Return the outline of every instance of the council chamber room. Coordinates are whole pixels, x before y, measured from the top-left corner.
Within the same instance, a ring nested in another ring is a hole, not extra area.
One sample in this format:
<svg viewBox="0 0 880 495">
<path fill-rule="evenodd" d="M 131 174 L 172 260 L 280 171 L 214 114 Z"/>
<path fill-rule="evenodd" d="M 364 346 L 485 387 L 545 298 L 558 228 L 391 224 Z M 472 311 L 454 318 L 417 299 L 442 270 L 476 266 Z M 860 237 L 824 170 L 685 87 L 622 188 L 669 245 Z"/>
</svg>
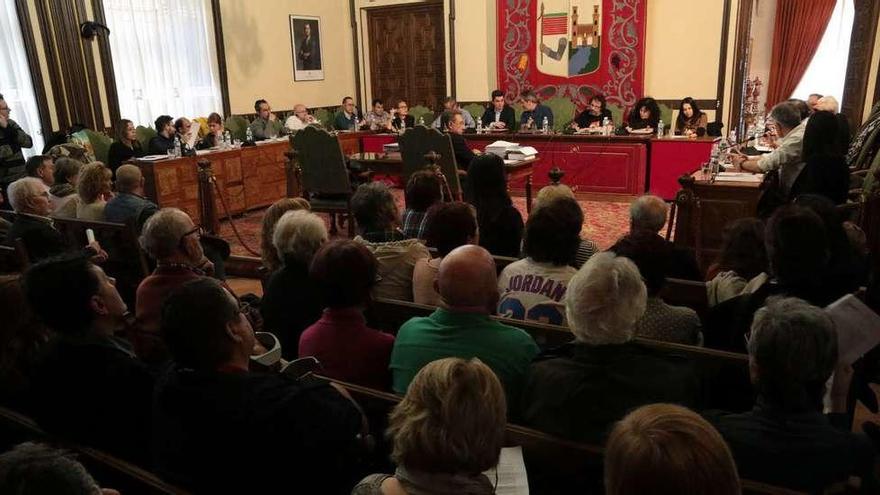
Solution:
<svg viewBox="0 0 880 495">
<path fill-rule="evenodd" d="M 356 495 L 525 494 L 880 494 L 880 315 L 880 1 L 861 0 L 0 0 L 0 494 L 352 494 Z"/>
</svg>

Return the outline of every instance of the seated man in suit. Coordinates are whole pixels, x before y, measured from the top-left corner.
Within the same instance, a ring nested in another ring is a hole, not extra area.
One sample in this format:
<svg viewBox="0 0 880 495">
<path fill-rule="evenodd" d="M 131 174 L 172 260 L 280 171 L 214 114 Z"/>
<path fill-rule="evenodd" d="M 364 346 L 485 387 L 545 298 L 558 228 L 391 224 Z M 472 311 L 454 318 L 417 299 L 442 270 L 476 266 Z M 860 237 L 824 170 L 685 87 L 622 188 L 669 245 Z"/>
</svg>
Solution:
<svg viewBox="0 0 880 495">
<path fill-rule="evenodd" d="M 491 105 L 487 108 L 482 116 L 482 121 L 483 125 L 494 129 L 504 129 L 513 132 L 516 130 L 515 110 L 508 105 L 505 100 L 504 92 L 500 90 L 494 90 L 491 94 Z"/>
<path fill-rule="evenodd" d="M 838 339 L 833 322 L 823 310 L 798 298 L 773 298 L 755 315 L 748 341 L 751 379 L 757 392 L 755 406 L 751 411 L 739 414 L 712 412 L 705 414 L 726 440 L 736 461 L 740 475 L 746 478 L 809 493 L 822 493 L 824 488 L 855 475 L 862 478 L 864 493 L 876 493 L 877 487 L 872 474 L 876 452 L 866 437 L 852 432 L 847 414 L 847 398 L 853 371 L 849 366 L 842 367 L 838 360 Z M 822 414 L 827 381 L 834 374 L 827 405 L 828 414 Z"/>
<path fill-rule="evenodd" d="M 119 167 L 116 173 L 116 188 L 117 194 L 107 202 L 104 212 L 106 222 L 121 223 L 132 222 L 138 232 L 146 220 L 158 211 L 158 206 L 144 197 L 144 178 L 139 167 L 127 164 Z"/>
<path fill-rule="evenodd" d="M 415 123 L 414 117 L 408 113 L 409 108 L 406 100 L 399 100 L 396 110 L 392 110 L 392 112 L 395 116 L 392 122 L 392 127 L 397 130 L 410 128 L 414 127 Z"/>
<path fill-rule="evenodd" d="M 574 342 L 546 352 L 531 365 L 521 403 L 523 407 L 522 418 L 528 426 L 571 440 L 594 443 L 602 441 L 610 426 L 635 407 L 656 402 L 668 402 L 691 405 L 697 396 L 700 385 L 687 358 L 658 351 L 633 342 L 637 322 L 646 309 L 646 289 L 638 269 L 632 261 L 608 251 L 593 256 L 569 281 L 565 302 L 569 326 L 575 338 Z"/>
<path fill-rule="evenodd" d="M 456 110 L 461 112 L 464 122 L 464 127 L 467 128 L 474 129 L 476 125 L 475 121 L 470 113 L 466 110 L 461 108 L 456 99 L 450 96 L 445 99 L 443 105 L 445 111 L 451 111 Z M 444 128 L 441 121 L 442 113 L 441 111 L 441 115 L 436 118 L 432 124 L 433 127 L 443 130 Z"/>
<path fill-rule="evenodd" d="M 358 130 L 355 128 L 364 125 L 364 121 L 363 116 L 356 107 L 353 98 L 349 96 L 345 96 L 342 101 L 342 105 L 340 110 L 336 115 L 334 121 L 334 128 L 339 131 L 352 130 Z"/>
<path fill-rule="evenodd" d="M 532 130 L 541 129 L 546 117 L 549 128 L 553 129 L 553 114 L 551 109 L 545 106 L 540 103 L 536 94 L 532 90 L 527 90 L 521 94 L 524 110 L 520 118 L 520 128 L 523 130 Z"/>
<path fill-rule="evenodd" d="M 454 249 L 441 260 L 435 285 L 441 297 L 441 306 L 428 317 L 415 317 L 403 324 L 397 335 L 392 353 L 390 366 L 393 377 L 393 391 L 403 394 L 418 371 L 430 362 L 447 357 L 478 358 L 494 371 L 504 386 L 509 406 L 516 406 L 532 358 L 538 353 L 537 343 L 521 329 L 505 325 L 489 317 L 494 314 L 498 299 L 496 267 L 491 254 L 480 246 L 466 245 Z"/>
<path fill-rule="evenodd" d="M 474 157 L 482 152 L 478 150 L 473 150 L 469 148 L 465 139 L 463 136 L 465 125 L 461 111 L 457 110 L 445 111 L 440 117 L 442 129 L 450 136 L 450 138 L 458 169 L 466 171 Z"/>
<path fill-rule="evenodd" d="M 645 230 L 655 233 L 659 237 L 660 232 L 666 224 L 668 215 L 668 206 L 662 198 L 654 195 L 646 194 L 636 199 L 630 206 L 630 232 Z M 690 249 L 678 247 L 668 241 L 672 249 L 666 276 L 672 278 L 703 281 L 702 276 L 694 254 Z"/>
<path fill-rule="evenodd" d="M 271 107 L 265 99 L 259 99 L 254 103 L 254 108 L 257 115 L 255 119 L 250 123 L 249 127 L 253 136 L 256 141 L 269 139 L 277 137 L 280 133 L 282 129 L 282 123 L 278 120 L 276 115 L 271 111 Z"/>
<path fill-rule="evenodd" d="M 161 324 L 174 362 L 157 382 L 153 406 L 153 453 L 159 475 L 195 493 L 265 493 L 289 486 L 298 493 L 342 493 L 351 487 L 357 475 L 358 434 L 362 431 L 362 418 L 355 404 L 337 389 L 322 380 L 296 378 L 276 372 L 250 372 L 250 356 L 259 351 L 253 328 L 234 297 L 214 279 L 203 278 L 183 284 L 167 301 Z"/>
<path fill-rule="evenodd" d="M 172 117 L 167 115 L 162 115 L 155 120 L 154 124 L 157 135 L 150 139 L 148 147 L 148 153 L 155 155 L 164 155 L 174 148 L 174 140 L 176 133 Z"/>
<path fill-rule="evenodd" d="M 6 235 L 5 244 L 14 247 L 16 239 L 21 239 L 27 252 L 30 262 L 35 262 L 76 249 L 70 245 L 67 239 L 54 226 L 52 220 L 49 216 L 51 212 L 49 200 L 49 194 L 43 182 L 39 179 L 31 177 L 25 177 L 10 184 L 8 189 L 9 201 L 16 214 L 15 220 Z M 107 255 L 101 248 L 99 243 L 96 241 L 79 250 L 80 255 L 93 258 L 94 262 L 101 262 L 107 259 Z"/>
<path fill-rule="evenodd" d="M 307 107 L 303 104 L 296 104 L 294 107 L 294 114 L 287 118 L 285 122 L 285 128 L 292 131 L 300 130 L 308 125 L 316 122 L 316 119 L 309 112 Z"/>
<path fill-rule="evenodd" d="M 150 443 L 150 411 L 154 380 L 146 365 L 135 357 L 127 341 L 115 336 L 123 328 L 127 307 L 115 287 L 115 281 L 104 273 L 102 269 L 80 256 L 73 255 L 44 261 L 30 268 L 25 275 L 24 286 L 27 299 L 32 310 L 54 332 L 35 368 L 33 382 L 33 413 L 38 422 L 51 433 L 102 449 L 137 462 L 147 461 Z"/>
</svg>

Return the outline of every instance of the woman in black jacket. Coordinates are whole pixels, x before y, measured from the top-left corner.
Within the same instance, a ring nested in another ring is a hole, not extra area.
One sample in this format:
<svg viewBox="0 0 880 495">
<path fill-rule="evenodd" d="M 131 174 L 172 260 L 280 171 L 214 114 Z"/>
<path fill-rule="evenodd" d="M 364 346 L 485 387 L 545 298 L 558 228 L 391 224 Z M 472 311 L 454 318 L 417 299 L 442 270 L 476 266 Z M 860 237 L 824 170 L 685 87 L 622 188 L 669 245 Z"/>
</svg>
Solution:
<svg viewBox="0 0 880 495">
<path fill-rule="evenodd" d="M 803 194 L 817 194 L 827 197 L 836 204 L 846 203 L 849 187 L 849 171 L 845 158 L 841 152 L 839 123 L 838 118 L 830 111 L 817 111 L 810 117 L 805 130 L 803 140 L 803 154 L 804 166 L 792 185 L 789 197 L 790 201 Z"/>
<path fill-rule="evenodd" d="M 507 179 L 505 165 L 501 158 L 493 154 L 484 154 L 473 159 L 468 170 L 466 186 L 467 200 L 476 207 L 480 238 L 480 245 L 494 255 L 516 257 L 520 256 L 521 243 L 524 224 L 520 213 L 513 205 L 507 190 Z"/>
</svg>

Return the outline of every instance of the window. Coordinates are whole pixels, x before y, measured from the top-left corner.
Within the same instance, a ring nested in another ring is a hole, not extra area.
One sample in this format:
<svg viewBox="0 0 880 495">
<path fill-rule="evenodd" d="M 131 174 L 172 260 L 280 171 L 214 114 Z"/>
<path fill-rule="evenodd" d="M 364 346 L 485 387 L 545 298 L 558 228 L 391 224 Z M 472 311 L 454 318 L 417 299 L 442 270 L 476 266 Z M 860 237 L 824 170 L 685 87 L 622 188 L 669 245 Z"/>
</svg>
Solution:
<svg viewBox="0 0 880 495">
<path fill-rule="evenodd" d="M 209 0 L 104 0 L 105 17 L 111 32 L 110 41 L 121 116 L 132 121 L 137 125 L 152 126 L 154 120 L 161 115 L 196 117 L 222 111 L 216 51 Z"/>
<path fill-rule="evenodd" d="M 802 79 L 793 93 L 792 97 L 806 100 L 810 94 L 816 93 L 835 97 L 842 106 L 843 94 L 855 9 L 853 0 L 838 0 L 822 39 L 812 60 Z"/>
<path fill-rule="evenodd" d="M 32 138 L 34 143 L 32 148 L 23 150 L 25 157 L 41 152 L 44 145 L 39 114 L 20 27 L 14 0 L 0 0 L 0 68 L 0 91 L 11 110 L 10 118 L 20 125 Z"/>
</svg>

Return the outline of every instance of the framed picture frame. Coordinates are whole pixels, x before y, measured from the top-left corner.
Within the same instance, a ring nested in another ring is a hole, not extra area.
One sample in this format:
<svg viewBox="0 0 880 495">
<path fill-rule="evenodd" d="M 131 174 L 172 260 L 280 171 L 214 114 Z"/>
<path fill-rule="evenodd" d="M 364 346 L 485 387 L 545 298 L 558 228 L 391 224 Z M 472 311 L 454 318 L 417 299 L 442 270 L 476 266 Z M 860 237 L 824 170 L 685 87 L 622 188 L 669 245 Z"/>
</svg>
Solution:
<svg viewBox="0 0 880 495">
<path fill-rule="evenodd" d="M 316 81 L 324 79 L 323 60 L 321 36 L 321 17 L 300 15 L 289 15 L 294 74 L 294 81 Z"/>
</svg>

